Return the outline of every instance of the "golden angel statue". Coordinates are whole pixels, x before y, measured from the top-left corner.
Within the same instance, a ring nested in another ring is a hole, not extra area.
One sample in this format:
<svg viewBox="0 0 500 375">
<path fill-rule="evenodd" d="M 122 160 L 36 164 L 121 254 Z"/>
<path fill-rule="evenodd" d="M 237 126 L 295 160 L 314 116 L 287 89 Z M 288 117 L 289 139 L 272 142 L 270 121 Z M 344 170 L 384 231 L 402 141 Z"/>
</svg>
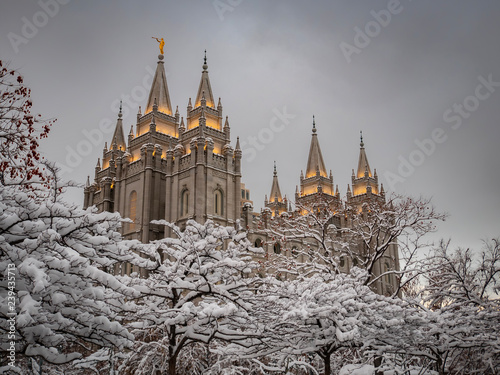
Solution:
<svg viewBox="0 0 500 375">
<path fill-rule="evenodd" d="M 165 43 L 163 38 L 161 38 L 161 41 L 159 38 L 153 37 L 151 38 L 155 39 L 158 43 L 159 42 L 160 53 L 163 55 L 164 53 L 164 48 L 163 50 Z"/>
</svg>

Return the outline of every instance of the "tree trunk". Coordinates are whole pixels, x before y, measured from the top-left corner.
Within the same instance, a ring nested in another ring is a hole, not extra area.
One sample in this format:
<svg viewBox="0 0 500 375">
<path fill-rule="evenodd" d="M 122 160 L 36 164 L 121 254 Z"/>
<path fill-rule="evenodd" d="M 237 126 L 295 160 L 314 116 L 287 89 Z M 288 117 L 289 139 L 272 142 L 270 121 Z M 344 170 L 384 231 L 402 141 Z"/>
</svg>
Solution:
<svg viewBox="0 0 500 375">
<path fill-rule="evenodd" d="M 331 375 L 331 368 L 330 357 L 332 356 L 328 353 L 323 356 L 324 364 L 324 370 L 325 368 L 324 374 L 327 375 Z"/>
<path fill-rule="evenodd" d="M 374 361 L 375 375 L 384 375 L 383 371 L 380 371 L 379 369 L 382 364 L 382 357 L 380 356 L 376 356 L 374 359 Z"/>
<path fill-rule="evenodd" d="M 175 356 L 170 356 L 168 364 L 169 364 L 168 371 L 168 375 L 176 375 L 176 361 L 177 357 Z"/>
</svg>

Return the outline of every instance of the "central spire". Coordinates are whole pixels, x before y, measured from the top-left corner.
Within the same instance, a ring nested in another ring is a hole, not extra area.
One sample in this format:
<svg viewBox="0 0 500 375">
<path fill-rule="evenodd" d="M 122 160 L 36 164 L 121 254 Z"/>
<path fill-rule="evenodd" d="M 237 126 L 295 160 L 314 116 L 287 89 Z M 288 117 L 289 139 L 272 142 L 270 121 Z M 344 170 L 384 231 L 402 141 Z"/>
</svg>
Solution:
<svg viewBox="0 0 500 375">
<path fill-rule="evenodd" d="M 164 55 L 158 55 L 158 61 L 156 70 L 151 87 L 145 113 L 146 114 L 154 110 L 155 100 L 158 107 L 158 111 L 172 116 L 172 110 L 166 78 L 163 59 L 164 59 Z"/>
<path fill-rule="evenodd" d="M 205 49 L 204 62 L 202 69 L 202 74 L 197 95 L 195 102 L 195 107 L 199 107 L 202 103 L 202 98 L 206 99 L 206 105 L 210 107 L 215 108 L 215 104 L 213 95 L 208 74 L 208 67 L 207 62 L 206 51 Z"/>
<path fill-rule="evenodd" d="M 327 177 L 327 173 L 319 143 L 317 135 L 317 131 L 315 123 L 315 118 L 313 114 L 313 119 L 312 136 L 309 153 L 306 172 L 306 179 L 315 175 L 319 169 L 320 176 Z"/>
</svg>

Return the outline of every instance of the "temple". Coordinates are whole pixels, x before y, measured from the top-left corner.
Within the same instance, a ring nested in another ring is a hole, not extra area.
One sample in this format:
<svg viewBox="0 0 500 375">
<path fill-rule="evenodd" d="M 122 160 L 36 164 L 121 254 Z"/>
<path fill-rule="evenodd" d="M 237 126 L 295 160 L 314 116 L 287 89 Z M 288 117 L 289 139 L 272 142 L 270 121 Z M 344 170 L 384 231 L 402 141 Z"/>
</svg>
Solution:
<svg viewBox="0 0 500 375">
<path fill-rule="evenodd" d="M 232 140 L 228 116 L 224 117 L 221 99 L 215 100 L 209 76 L 207 57 L 205 52 L 198 89 L 194 101 L 189 97 L 185 115 L 181 116 L 178 107 L 172 107 L 164 65 L 164 55 L 160 53 L 144 112 L 139 106 L 135 123 L 125 138 L 121 106 L 117 118 L 115 129 L 109 144 L 105 143 L 102 155 L 97 161 L 93 178 L 88 177 L 84 192 L 84 208 L 95 205 L 99 211 L 119 212 L 122 216 L 131 219 L 121 227 L 124 238 L 137 239 L 145 243 L 170 236 L 170 229 L 150 223 L 154 220 L 164 220 L 175 223 L 182 229 L 190 219 L 203 223 L 208 219 L 225 226 L 234 226 L 238 223 L 248 230 L 249 238 L 270 253 L 278 253 L 281 247 L 258 231 L 258 223 L 267 222 L 284 214 L 301 215 L 326 209 L 336 213 L 349 206 L 361 211 L 365 202 L 385 202 L 385 191 L 378 181 L 377 172 L 370 167 L 362 135 L 357 169 L 352 171 L 351 184 L 347 186 L 345 199 L 341 198 L 338 186 L 334 185 L 332 170 L 328 171 L 320 147 L 320 129 L 313 115 L 309 152 L 304 171 L 300 172 L 299 183 L 296 187 L 294 202 L 282 193 L 278 179 L 278 169 L 275 162 L 269 196 L 264 197 L 264 209 L 254 213 L 249 191 L 242 182 L 242 152 L 238 138 Z M 379 275 L 386 269 L 398 269 L 398 248 L 394 246 L 387 258 L 377 266 Z M 394 280 L 377 283 L 377 292 L 387 294 L 394 288 Z M 348 216 L 339 214 L 334 217 L 336 227 L 349 227 Z M 347 262 L 342 266 L 346 272 L 354 265 Z"/>
</svg>

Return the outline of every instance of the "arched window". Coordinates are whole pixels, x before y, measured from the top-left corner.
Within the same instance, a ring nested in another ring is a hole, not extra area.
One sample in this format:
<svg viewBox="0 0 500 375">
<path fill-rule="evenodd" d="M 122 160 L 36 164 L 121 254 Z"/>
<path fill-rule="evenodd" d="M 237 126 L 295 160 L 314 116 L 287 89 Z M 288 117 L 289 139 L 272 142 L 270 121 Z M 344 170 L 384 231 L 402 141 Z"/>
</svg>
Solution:
<svg viewBox="0 0 500 375">
<path fill-rule="evenodd" d="M 340 263 L 339 265 L 342 269 L 345 265 L 345 257 L 343 256 L 340 257 Z"/>
<path fill-rule="evenodd" d="M 180 217 L 185 216 L 188 214 L 189 202 L 189 191 L 186 189 L 184 189 L 181 194 L 180 211 Z"/>
<path fill-rule="evenodd" d="M 262 247 L 262 240 L 259 238 L 258 237 L 255 241 L 254 245 L 257 249 L 258 248 Z"/>
<path fill-rule="evenodd" d="M 135 224 L 137 217 L 137 193 L 135 190 L 130 193 L 129 200 L 129 212 L 128 217 L 135 223 L 130 223 L 129 226 L 129 230 L 135 230 Z"/>
<path fill-rule="evenodd" d="M 278 242 L 274 244 L 274 253 L 279 254 L 281 253 L 281 247 L 280 242 L 279 244 Z"/>
<path fill-rule="evenodd" d="M 214 194 L 214 213 L 217 215 L 222 216 L 223 214 L 223 195 L 221 190 L 217 189 Z"/>
</svg>

